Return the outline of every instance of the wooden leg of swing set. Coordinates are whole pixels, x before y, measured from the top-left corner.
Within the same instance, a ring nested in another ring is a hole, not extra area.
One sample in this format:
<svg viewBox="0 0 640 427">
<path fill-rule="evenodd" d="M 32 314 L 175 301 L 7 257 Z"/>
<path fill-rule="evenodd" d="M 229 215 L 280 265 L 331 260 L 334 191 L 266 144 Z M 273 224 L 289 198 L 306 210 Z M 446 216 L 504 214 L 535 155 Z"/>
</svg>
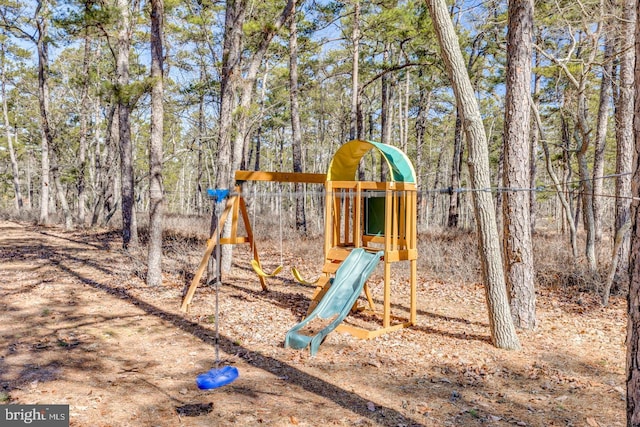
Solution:
<svg viewBox="0 0 640 427">
<path fill-rule="evenodd" d="M 316 284 L 316 288 L 313 295 L 309 306 L 307 311 L 307 315 L 311 314 L 311 313 L 328 290 L 330 286 L 330 276 L 327 274 L 321 276 Z"/>
<path fill-rule="evenodd" d="M 375 304 L 373 300 L 369 286 L 365 283 L 364 287 L 364 291 L 368 302 L 369 303 L 369 307 L 371 311 L 375 312 Z"/>
<path fill-rule="evenodd" d="M 192 280 L 188 290 L 182 302 L 181 309 L 183 312 L 187 312 L 201 278 L 207 266 L 208 261 L 220 238 L 220 234 L 228 216 L 234 204 L 236 196 L 233 196 L 228 199 L 224 210 L 220 218 L 217 226 L 213 233 L 207 241 L 207 246 L 204 255 L 196 272 Z"/>
</svg>

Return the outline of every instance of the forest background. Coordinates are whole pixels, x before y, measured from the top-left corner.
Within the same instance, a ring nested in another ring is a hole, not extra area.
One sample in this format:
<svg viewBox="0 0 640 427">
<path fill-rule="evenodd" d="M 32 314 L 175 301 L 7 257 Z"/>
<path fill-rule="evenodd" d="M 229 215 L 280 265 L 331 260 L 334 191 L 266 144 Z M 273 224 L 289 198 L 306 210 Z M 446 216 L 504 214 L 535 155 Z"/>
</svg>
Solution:
<svg viewBox="0 0 640 427">
<path fill-rule="evenodd" d="M 503 234 L 505 260 L 531 246 L 531 237 L 542 231 L 560 232 L 575 267 L 591 278 L 606 305 L 610 291 L 626 291 L 629 280 L 631 180 L 633 153 L 633 81 L 635 6 L 633 1 L 536 2 L 464 1 L 447 4 L 483 126 L 488 165 L 488 186 L 475 187 L 473 148 L 471 122 L 457 96 L 451 64 L 447 61 L 434 8 L 443 2 L 296 2 L 122 1 L 107 2 L 0 2 L 0 77 L 3 115 L 0 151 L 0 202 L 4 211 L 45 224 L 60 221 L 67 227 L 113 226 L 121 229 L 125 249 L 140 245 L 138 229 L 150 231 L 142 240 L 150 243 L 148 283 L 160 283 L 159 255 L 150 253 L 161 240 L 162 211 L 169 215 L 210 217 L 212 204 L 206 198 L 206 188 L 229 188 L 236 169 L 325 172 L 337 146 L 351 139 L 368 139 L 396 145 L 408 154 L 415 166 L 419 187 L 418 231 L 458 228 L 480 231 L 474 217 L 474 202 L 489 193 L 497 215 L 495 227 Z M 322 196 L 316 187 L 261 185 L 252 188 L 254 219 L 275 211 L 300 234 L 313 235 L 322 232 Z M 532 264 L 520 282 L 509 276 L 512 262 L 506 261 L 506 278 L 515 325 L 529 329 L 535 327 L 535 294 Z M 529 95 L 510 101 L 509 64 L 518 55 L 513 46 L 526 46 Z M 528 6 L 524 43 L 511 41 L 511 13 Z M 515 155 L 509 129 L 524 122 L 507 118 L 519 104 L 528 117 Z M 369 155 L 361 165 L 361 178 L 379 179 L 385 172 L 379 159 Z M 527 231 L 510 229 L 510 224 L 524 216 Z M 493 336 L 495 345 L 516 348 L 517 342 L 505 343 Z M 523 242 L 509 246 L 512 233 Z M 522 194 L 514 209 L 509 199 Z M 525 183 L 513 178 L 524 171 Z"/>
</svg>

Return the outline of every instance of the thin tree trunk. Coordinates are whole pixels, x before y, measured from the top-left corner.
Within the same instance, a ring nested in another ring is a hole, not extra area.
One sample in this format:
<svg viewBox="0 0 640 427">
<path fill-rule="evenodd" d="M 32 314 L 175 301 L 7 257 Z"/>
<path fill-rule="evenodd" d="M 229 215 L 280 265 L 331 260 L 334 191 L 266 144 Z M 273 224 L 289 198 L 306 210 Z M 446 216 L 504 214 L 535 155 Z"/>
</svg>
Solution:
<svg viewBox="0 0 640 427">
<path fill-rule="evenodd" d="M 57 198 L 63 213 L 65 229 L 70 231 L 73 227 L 73 220 L 71 210 L 68 204 L 63 186 L 60 177 L 60 173 L 57 150 L 53 146 L 50 161 L 50 171 L 54 184 Z"/>
<path fill-rule="evenodd" d="M 533 12 L 534 6 L 532 0 L 510 0 L 508 6 L 508 25 L 504 145 L 504 188 L 526 188 L 530 183 L 530 101 Z M 530 216 L 529 195 L 527 191 L 506 191 L 503 195 L 503 239 L 507 287 L 510 293 L 511 312 L 516 326 L 524 329 L 533 330 L 536 324 L 536 295 L 535 291 Z"/>
<path fill-rule="evenodd" d="M 404 132 L 401 141 L 402 141 L 401 145 L 403 152 L 408 152 L 409 118 L 410 100 L 411 74 L 410 69 L 406 69 L 405 72 L 406 73 L 405 80 L 405 97 L 404 110 L 400 107 L 400 119 L 401 123 L 404 123 Z M 402 102 L 399 104 L 402 105 Z"/>
<path fill-rule="evenodd" d="M 597 262 L 595 254 L 595 226 L 592 178 L 589 172 L 587 152 L 591 143 L 592 130 L 588 116 L 587 87 L 588 78 L 583 74 L 580 78 L 576 78 L 568 67 L 566 62 L 562 61 L 557 58 L 547 55 L 544 50 L 538 49 L 541 54 L 554 63 L 563 71 L 569 82 L 575 89 L 577 98 L 574 118 L 575 124 L 573 136 L 577 143 L 576 153 L 581 184 L 580 189 L 586 234 L 585 254 L 590 271 L 595 273 L 597 269 Z M 599 36 L 601 29 L 601 23 L 595 26 L 595 31 L 588 36 L 592 43 L 592 47 L 582 60 L 583 64 L 581 70 L 588 70 L 595 62 L 596 55 L 598 51 Z"/>
<path fill-rule="evenodd" d="M 298 47 L 296 13 L 296 0 L 293 0 L 293 4 L 291 13 L 289 45 L 290 56 L 289 60 L 290 78 L 290 91 L 291 113 L 292 135 L 292 150 L 293 172 L 302 172 L 302 135 L 299 111 L 299 101 L 298 96 L 299 92 L 298 81 Z M 307 235 L 307 228 L 304 204 L 303 187 L 303 183 L 295 183 L 296 199 L 296 230 L 304 235 Z"/>
<path fill-rule="evenodd" d="M 27 161 L 26 182 L 27 206 L 32 209 L 33 205 L 33 190 L 32 181 L 33 167 L 32 167 L 34 159 L 33 158 L 33 151 L 28 149 L 27 156 L 28 156 Z"/>
<path fill-rule="evenodd" d="M 36 14 L 36 21 L 38 29 L 37 47 L 38 53 L 38 64 L 39 100 L 42 130 L 42 145 L 43 159 L 42 166 L 43 170 L 42 174 L 43 188 L 43 205 L 47 205 L 49 200 L 49 173 L 53 176 L 57 189 L 57 194 L 65 219 L 65 227 L 69 230 L 72 226 L 72 219 L 65 195 L 60 182 L 53 138 L 53 133 L 50 122 L 48 74 L 49 74 L 48 51 L 48 2 L 44 1 L 38 3 Z M 41 211 L 41 223 L 45 224 L 48 223 L 48 208 L 42 208 Z M 52 149 L 51 156 L 49 158 L 49 149 Z M 47 209 L 45 214 L 42 209 Z M 46 163 L 45 160 L 45 151 L 46 153 Z M 46 193 L 46 202 L 45 197 L 44 193 Z"/>
<path fill-rule="evenodd" d="M 450 80 L 463 121 L 469 150 L 468 160 L 471 182 L 474 188 L 486 188 L 490 187 L 488 146 L 482 120 L 477 102 L 464 62 L 456 34 L 444 0 L 426 0 L 440 47 L 446 70 Z M 486 192 L 474 192 L 474 204 L 478 233 L 478 239 L 492 341 L 496 347 L 506 349 L 520 349 L 520 344 L 512 321 L 506 289 L 494 207 L 491 194 Z"/>
<path fill-rule="evenodd" d="M 571 163 L 571 155 L 572 151 L 571 146 L 571 139 L 569 125 L 563 110 L 560 115 L 561 127 L 561 135 L 562 163 L 563 168 L 562 173 L 562 185 L 563 191 L 567 196 L 570 215 L 577 231 L 579 224 L 577 220 L 577 213 L 578 209 L 574 209 L 574 189 L 567 184 L 572 181 L 573 171 Z M 563 222 L 563 233 L 565 228 Z"/>
<path fill-rule="evenodd" d="M 255 142 L 255 146 L 253 150 L 253 155 L 250 154 L 250 159 L 248 159 L 249 163 L 254 155 L 255 159 L 253 163 L 253 170 L 260 171 L 260 159 L 261 153 L 262 135 L 263 121 L 265 108 L 265 104 L 267 88 L 267 83 L 268 73 L 269 69 L 268 64 L 265 64 L 265 69 L 262 80 L 260 96 L 260 102 L 259 119 L 258 117 L 259 124 L 258 128 L 256 132 Z"/>
<path fill-rule="evenodd" d="M 162 171 L 163 143 L 163 31 L 164 5 L 163 0 L 151 0 L 151 31 L 150 36 L 151 58 L 151 78 L 152 82 L 151 97 L 151 130 L 149 152 L 149 223 L 148 268 L 146 281 L 148 286 L 160 286 L 162 282 L 162 245 L 163 223 L 163 194 Z"/>
<path fill-rule="evenodd" d="M 443 178 L 440 178 L 446 174 L 441 169 L 446 169 L 446 165 L 443 165 L 443 161 L 444 155 L 445 150 L 441 146 L 438 152 L 438 158 L 437 156 L 435 175 L 433 187 L 436 189 L 438 189 Z M 433 192 L 430 200 L 432 216 L 436 220 L 439 225 L 444 226 L 445 222 L 444 213 L 443 215 L 439 215 L 440 202 L 442 199 L 437 192 Z"/>
<path fill-rule="evenodd" d="M 456 116 L 454 134 L 454 138 L 453 157 L 451 167 L 451 178 L 450 189 L 452 190 L 449 195 L 449 202 L 447 226 L 450 228 L 457 228 L 458 226 L 460 199 L 460 193 L 457 191 L 460 186 L 460 178 L 462 167 L 463 143 L 463 130 L 462 121 L 459 109 L 456 109 Z"/>
<path fill-rule="evenodd" d="M 86 218 L 86 197 L 87 199 L 86 189 L 88 130 L 89 100 L 88 93 L 90 77 L 89 74 L 89 65 L 91 53 L 91 39 L 87 31 L 85 34 L 84 55 L 83 60 L 81 98 L 79 115 L 80 119 L 79 151 L 78 156 L 78 178 L 77 182 L 78 196 L 78 222 L 81 228 L 85 226 Z"/>
<path fill-rule="evenodd" d="M 603 193 L 604 157 L 609 118 L 609 106 L 611 102 L 612 93 L 612 82 L 614 41 L 614 37 L 607 33 L 605 36 L 605 49 L 602 68 L 602 76 L 601 80 L 599 106 L 597 115 L 596 136 L 594 143 L 593 178 L 593 191 L 594 237 L 596 248 L 602 240 L 603 228 L 602 220 L 604 216 L 604 204 L 601 196 Z"/>
<path fill-rule="evenodd" d="M 432 91 L 423 86 L 419 92 L 418 111 L 415 121 L 416 143 L 416 169 L 418 176 L 418 184 L 428 188 L 428 183 L 422 177 L 426 174 L 423 149 L 427 125 L 427 115 L 431 103 Z M 418 192 L 418 218 L 427 218 L 427 196 L 422 192 Z M 418 82 L 423 82 L 424 77 L 422 69 L 419 69 Z"/>
<path fill-rule="evenodd" d="M 94 204 L 91 225 L 94 226 L 98 224 L 105 225 L 116 211 L 118 204 L 115 200 L 117 175 L 116 170 L 119 156 L 117 150 L 119 145 L 117 140 L 118 136 L 118 121 L 116 118 L 117 104 L 113 103 L 107 113 L 105 141 L 103 150 L 100 149 L 100 140 L 97 134 L 94 135 L 96 150 L 96 167 L 97 195 Z"/>
<path fill-rule="evenodd" d="M 595 224 L 593 198 L 593 188 L 586 155 L 590 144 L 590 130 L 586 115 L 587 113 L 586 98 L 584 94 L 579 94 L 577 127 L 574 132 L 574 136 L 578 142 L 577 158 L 579 174 L 581 182 L 581 193 L 582 207 L 584 215 L 584 222 L 586 231 L 585 254 L 590 272 L 597 272 L 597 264 L 595 252 Z"/>
<path fill-rule="evenodd" d="M 41 200 L 39 223 L 45 225 L 49 224 L 50 175 L 50 165 L 49 150 L 52 144 L 52 133 L 49 122 L 49 98 L 48 75 L 48 24 L 47 19 L 48 1 L 38 1 L 36 16 L 36 20 L 38 31 L 38 37 L 36 42 L 38 54 L 38 93 L 41 124 Z"/>
<path fill-rule="evenodd" d="M 530 188 L 536 188 L 537 170 L 537 156 L 540 133 L 538 127 L 532 124 L 531 138 L 530 165 Z M 537 217 L 537 212 L 536 191 L 530 191 L 530 208 L 531 230 L 532 236 L 535 232 Z M 533 103 L 532 108 L 537 110 L 539 104 L 538 95 L 540 84 L 540 75 L 534 73 L 533 78 L 533 93 L 530 102 Z M 540 64 L 540 56 L 537 52 L 533 52 L 534 69 L 537 69 Z"/>
<path fill-rule="evenodd" d="M 204 147 L 203 140 L 205 132 L 205 114 L 204 109 L 205 95 L 205 91 L 201 91 L 199 95 L 198 123 L 197 128 L 198 128 L 197 149 L 196 180 L 196 191 L 194 197 L 195 206 L 197 215 L 202 215 L 203 211 L 203 190 L 202 186 L 203 168 L 203 151 Z M 205 75 L 202 65 L 200 72 L 200 79 L 203 80 Z"/>
<path fill-rule="evenodd" d="M 349 135 L 351 140 L 356 139 L 360 133 L 357 123 L 358 121 L 358 107 L 360 103 L 359 74 L 359 60 L 360 24 L 360 0 L 354 0 L 354 7 L 353 28 L 351 37 L 352 45 L 352 83 L 350 126 L 350 130 Z"/>
<path fill-rule="evenodd" d="M 559 200 L 562 206 L 566 221 L 568 223 L 570 232 L 570 242 L 573 258 L 577 259 L 577 232 L 570 203 L 563 188 L 563 185 L 560 181 L 553 167 L 550 151 L 548 145 L 546 134 L 544 131 L 538 109 L 534 102 L 530 102 L 540 137 L 540 141 L 542 146 L 545 158 L 545 163 L 547 172 L 552 180 Z"/>
<path fill-rule="evenodd" d="M 7 78 L 6 73 L 6 48 L 4 42 L 0 46 L 1 51 L 0 54 L 2 76 L 1 77 L 1 89 L 3 116 L 8 146 L 9 153 L 12 172 L 12 178 L 14 190 L 15 207 L 19 215 L 23 209 L 23 201 L 20 186 L 18 161 L 16 157 L 11 130 L 12 128 L 9 121 L 7 100 L 6 87 L 6 82 Z"/>
<path fill-rule="evenodd" d="M 118 121 L 120 156 L 121 184 L 122 228 L 123 248 L 136 247 L 138 243 L 137 229 L 134 225 L 133 213 L 134 207 L 134 186 L 133 153 L 130 124 L 131 101 L 128 96 L 127 88 L 129 84 L 129 55 L 132 27 L 132 19 L 130 9 L 130 2 L 125 0 L 118 0 L 118 7 L 120 14 L 120 27 L 118 35 L 118 42 L 116 64 L 117 85 L 118 89 L 117 99 L 118 105 Z"/>
<path fill-rule="evenodd" d="M 391 126 L 392 121 L 391 119 L 392 115 L 391 111 L 392 107 L 392 87 L 389 74 L 385 73 L 381 79 L 381 103 L 380 114 L 381 136 L 380 142 L 384 144 L 390 144 L 392 127 Z M 388 166 L 384 159 L 380 156 L 380 175 L 379 179 L 382 183 L 387 180 L 388 170 Z M 383 56 L 383 60 L 385 64 L 388 64 L 390 60 L 390 43 L 386 42 L 384 47 Z"/>
</svg>

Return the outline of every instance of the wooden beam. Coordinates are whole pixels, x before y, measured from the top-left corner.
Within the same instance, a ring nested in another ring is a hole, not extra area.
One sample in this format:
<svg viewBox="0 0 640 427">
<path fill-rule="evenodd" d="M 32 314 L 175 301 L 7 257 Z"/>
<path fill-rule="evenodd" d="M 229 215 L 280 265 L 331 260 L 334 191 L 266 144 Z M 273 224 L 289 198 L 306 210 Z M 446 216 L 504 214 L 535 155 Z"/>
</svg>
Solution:
<svg viewBox="0 0 640 427">
<path fill-rule="evenodd" d="M 312 173 L 275 172 L 255 171 L 247 171 L 239 170 L 235 172 L 235 180 L 240 182 L 245 181 L 265 181 L 274 182 L 297 183 L 309 183 L 324 184 L 326 181 L 326 174 Z"/>
<path fill-rule="evenodd" d="M 228 199 L 227 200 L 225 208 L 220 217 L 218 224 L 208 240 L 205 252 L 198 268 L 193 278 L 181 305 L 181 309 L 183 312 L 187 312 L 199 283 L 202 276 L 207 266 L 208 261 L 221 236 L 222 228 L 226 221 L 229 214 L 233 208 L 238 196 L 233 196 Z"/>
</svg>

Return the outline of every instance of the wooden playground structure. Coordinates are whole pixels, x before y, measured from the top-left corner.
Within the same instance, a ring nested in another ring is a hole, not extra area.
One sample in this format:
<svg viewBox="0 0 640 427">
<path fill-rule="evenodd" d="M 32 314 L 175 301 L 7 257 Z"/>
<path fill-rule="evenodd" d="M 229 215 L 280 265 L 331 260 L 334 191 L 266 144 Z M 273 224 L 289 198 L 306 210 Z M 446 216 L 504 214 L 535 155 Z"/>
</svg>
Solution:
<svg viewBox="0 0 640 427">
<path fill-rule="evenodd" d="M 271 275 L 261 273 L 260 260 L 242 191 L 243 183 L 249 181 L 324 184 L 325 193 L 324 260 L 321 277 L 315 282 L 316 286 L 308 312 L 309 314 L 326 293 L 338 268 L 354 248 L 361 248 L 373 252 L 384 251 L 383 259 L 384 279 L 382 305 L 382 312 L 378 311 L 369 287 L 365 284 L 364 291 L 369 307 L 353 307 L 353 311 L 361 312 L 379 319 L 378 328 L 370 329 L 343 322 L 337 329 L 357 337 L 367 339 L 416 324 L 417 302 L 417 191 L 415 172 L 410 161 L 403 152 L 393 146 L 369 141 L 353 140 L 342 145 L 334 155 L 327 174 L 244 171 L 235 171 L 235 190 L 230 194 L 214 231 L 208 240 L 206 250 L 182 303 L 181 310 L 187 312 L 210 257 L 217 245 L 248 243 L 251 247 L 256 271 L 263 290 L 268 290 L 265 278 Z M 409 289 L 397 289 L 409 303 L 409 315 L 401 316 L 392 313 L 392 265 L 399 262 L 409 262 Z M 389 178 L 386 182 L 357 181 L 359 161 L 371 150 L 377 151 L 387 166 Z M 229 237 L 222 237 L 224 226 L 228 219 L 231 213 L 231 231 Z M 243 222 L 245 235 L 239 235 L 239 220 Z"/>
</svg>

